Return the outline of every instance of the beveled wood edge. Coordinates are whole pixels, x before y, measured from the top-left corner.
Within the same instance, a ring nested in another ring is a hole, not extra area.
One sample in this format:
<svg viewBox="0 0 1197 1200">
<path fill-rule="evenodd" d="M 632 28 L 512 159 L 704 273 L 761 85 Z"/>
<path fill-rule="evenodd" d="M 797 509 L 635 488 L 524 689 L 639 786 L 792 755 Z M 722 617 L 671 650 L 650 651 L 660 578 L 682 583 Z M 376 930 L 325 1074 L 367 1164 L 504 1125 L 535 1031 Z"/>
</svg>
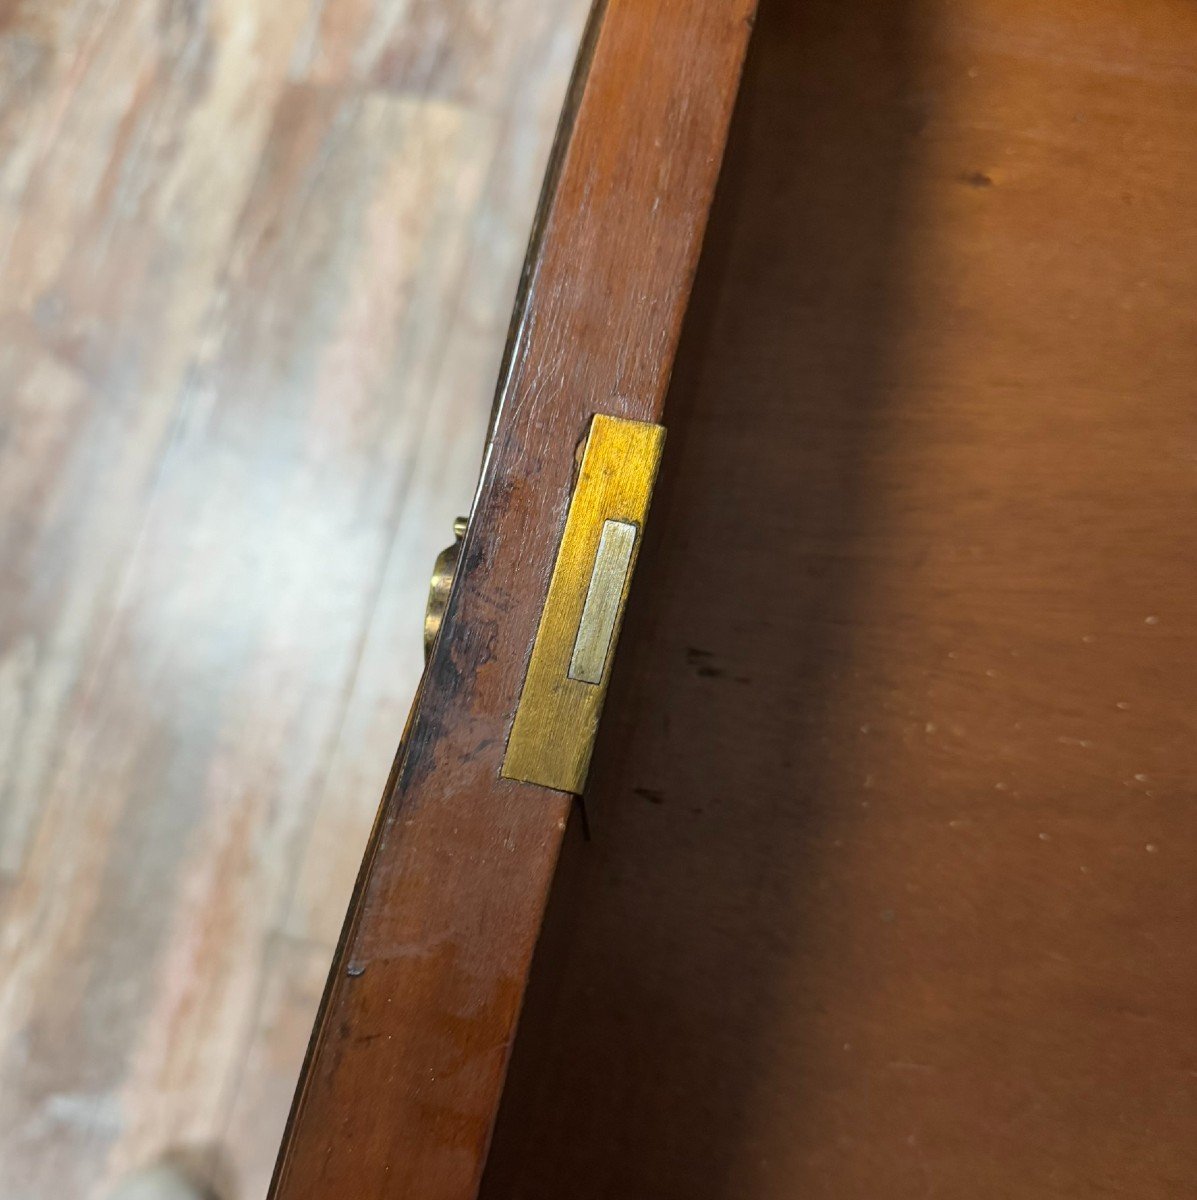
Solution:
<svg viewBox="0 0 1197 1200">
<path fill-rule="evenodd" d="M 560 447 L 573 448 L 582 414 L 593 410 L 594 397 L 571 393 L 565 378 L 556 394 L 537 388 L 537 371 L 580 353 L 574 334 L 597 268 L 620 272 L 602 253 L 624 247 L 609 235 L 589 264 L 571 252 L 610 212 L 596 216 L 583 195 L 589 155 L 611 150 L 612 90 L 651 93 L 658 80 L 644 78 L 644 63 L 627 63 L 651 25 L 663 23 L 683 50 L 711 48 L 704 38 L 734 39 L 711 54 L 721 69 L 702 72 L 703 61 L 675 63 L 666 84 L 705 93 L 710 111 L 698 147 L 674 137 L 660 118 L 653 127 L 658 143 L 617 147 L 635 166 L 653 155 L 681 154 L 679 170 L 687 177 L 686 213 L 669 224 L 670 252 L 660 254 L 652 227 L 644 230 L 646 264 L 629 278 L 663 296 L 661 315 L 642 339 L 644 361 L 631 374 L 643 389 L 615 389 L 610 411 L 643 420 L 658 419 L 697 259 L 754 7 L 752 0 L 599 0 L 590 17 L 552 154 L 523 272 L 471 521 L 440 631 L 384 789 L 308 1048 L 269 1194 L 275 1200 L 351 1195 L 335 1177 L 326 1185 L 292 1170 L 309 1138 L 333 1145 L 327 1119 L 343 1101 L 345 1044 L 330 1047 L 338 1062 L 325 1066 L 334 1017 L 350 1020 L 354 1008 L 346 998 L 346 968 L 370 920 L 384 920 L 396 886 L 378 882 L 384 852 L 389 874 L 411 872 L 415 823 L 438 802 L 438 769 L 447 788 L 476 786 L 478 799 L 537 806 L 528 843 L 530 894 L 521 898 L 521 914 L 539 923 L 569 801 L 563 794 L 500 780 L 497 770 L 518 697 L 568 491 L 569 470 L 560 469 Z M 500 688 L 483 697 L 477 674 L 493 660 L 456 652 L 461 643 L 475 640 L 478 615 L 506 607 L 509 653 Z M 596 322 L 599 345 L 583 348 L 597 360 L 624 352 L 610 340 L 640 317 L 630 311 L 645 303 L 645 288 L 604 296 Z M 478 747 L 452 746 L 455 728 L 498 720 L 504 733 L 487 770 L 464 772 Z M 506 1044 L 473 1177 L 477 1189 L 518 1012 L 518 1000 L 498 1013 Z M 497 569 L 494 553 L 512 533 L 527 535 L 511 561 Z M 534 927 L 512 931 L 525 972 L 537 931 Z M 597 390 L 621 377 L 608 363 L 586 374 Z M 528 512 L 510 504 L 510 489 L 523 485 L 538 501 Z M 555 454 L 526 452 L 533 433 L 546 437 Z M 491 820 L 475 801 L 461 810 L 482 828 Z M 646 51 L 668 58 L 669 35 Z M 477 902 L 487 903 L 486 879 L 478 879 Z M 420 809 L 401 831 L 398 818 L 411 808 Z"/>
</svg>

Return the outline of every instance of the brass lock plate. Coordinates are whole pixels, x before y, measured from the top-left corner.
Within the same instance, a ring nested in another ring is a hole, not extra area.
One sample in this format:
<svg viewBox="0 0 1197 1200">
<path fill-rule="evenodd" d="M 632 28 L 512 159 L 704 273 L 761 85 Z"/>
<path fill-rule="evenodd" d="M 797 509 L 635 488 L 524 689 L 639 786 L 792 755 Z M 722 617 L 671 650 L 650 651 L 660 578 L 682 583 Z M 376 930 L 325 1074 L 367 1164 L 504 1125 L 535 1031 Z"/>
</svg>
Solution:
<svg viewBox="0 0 1197 1200">
<path fill-rule="evenodd" d="M 593 417 L 505 756 L 501 775 L 567 792 L 580 793 L 584 787 L 619 632 L 666 433 L 661 425 L 597 414 Z"/>
</svg>

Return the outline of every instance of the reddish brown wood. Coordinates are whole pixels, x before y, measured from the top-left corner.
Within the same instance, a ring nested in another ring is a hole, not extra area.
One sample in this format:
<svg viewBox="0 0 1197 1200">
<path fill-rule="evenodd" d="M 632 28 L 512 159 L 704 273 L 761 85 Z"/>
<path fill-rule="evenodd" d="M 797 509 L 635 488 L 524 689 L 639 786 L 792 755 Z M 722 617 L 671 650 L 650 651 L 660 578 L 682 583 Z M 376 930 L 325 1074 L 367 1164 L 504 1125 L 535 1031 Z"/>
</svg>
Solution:
<svg viewBox="0 0 1197 1200">
<path fill-rule="evenodd" d="M 567 840 L 482 1194 L 492 1200 L 839 1200 L 1176 1198 L 1197 1179 L 1197 834 L 1194 683 L 1197 673 L 1194 381 L 1197 377 L 1197 13 L 1171 0 L 764 1 L 667 408 L 671 434 L 587 795 L 594 842 Z"/>
<path fill-rule="evenodd" d="M 751 0 L 611 0 L 597 17 L 562 154 L 550 187 L 480 490 L 444 625 L 384 799 L 299 1089 L 271 1194 L 277 1200 L 342 1200 L 391 1197 L 461 1200 L 477 1188 L 530 958 L 570 801 L 560 794 L 500 779 L 498 772 L 566 507 L 576 441 L 594 410 L 646 419 L 659 415 L 714 184 L 750 22 Z"/>
</svg>

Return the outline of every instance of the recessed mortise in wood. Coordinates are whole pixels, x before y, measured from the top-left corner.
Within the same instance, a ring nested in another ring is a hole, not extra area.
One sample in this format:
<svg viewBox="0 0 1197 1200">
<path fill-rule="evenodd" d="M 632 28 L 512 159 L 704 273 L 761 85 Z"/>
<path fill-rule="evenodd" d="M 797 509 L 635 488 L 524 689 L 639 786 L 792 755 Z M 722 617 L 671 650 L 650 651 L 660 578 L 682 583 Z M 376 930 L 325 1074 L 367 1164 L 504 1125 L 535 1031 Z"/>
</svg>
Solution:
<svg viewBox="0 0 1197 1200">
<path fill-rule="evenodd" d="M 594 685 L 601 683 L 618 616 L 638 531 L 634 523 L 607 519 L 603 525 L 569 670 L 570 678 Z"/>
<path fill-rule="evenodd" d="M 579 794 L 584 786 L 620 626 L 666 431 L 660 425 L 598 414 L 592 420 L 501 771 L 503 776 Z"/>
</svg>

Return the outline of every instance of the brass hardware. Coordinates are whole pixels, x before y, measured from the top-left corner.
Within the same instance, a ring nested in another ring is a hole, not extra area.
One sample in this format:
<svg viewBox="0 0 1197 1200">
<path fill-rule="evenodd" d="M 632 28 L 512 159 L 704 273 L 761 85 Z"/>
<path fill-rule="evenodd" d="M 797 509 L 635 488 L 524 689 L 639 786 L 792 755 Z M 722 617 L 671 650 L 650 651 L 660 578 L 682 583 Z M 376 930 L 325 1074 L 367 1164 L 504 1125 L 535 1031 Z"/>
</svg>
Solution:
<svg viewBox="0 0 1197 1200">
<path fill-rule="evenodd" d="M 611 665 L 666 432 L 659 425 L 598 414 L 592 421 L 502 768 L 503 776 L 579 794 L 584 786 Z"/>
<path fill-rule="evenodd" d="M 436 559 L 431 579 L 424 623 L 424 654 L 427 662 L 441 624 L 459 559 L 462 540 L 468 524 L 468 517 L 457 517 L 453 523 L 454 543 L 439 554 Z"/>
<path fill-rule="evenodd" d="M 600 684 L 613 636 L 638 531 L 636 524 L 608 519 L 603 525 L 568 673 L 570 678 L 592 684 Z"/>
</svg>

